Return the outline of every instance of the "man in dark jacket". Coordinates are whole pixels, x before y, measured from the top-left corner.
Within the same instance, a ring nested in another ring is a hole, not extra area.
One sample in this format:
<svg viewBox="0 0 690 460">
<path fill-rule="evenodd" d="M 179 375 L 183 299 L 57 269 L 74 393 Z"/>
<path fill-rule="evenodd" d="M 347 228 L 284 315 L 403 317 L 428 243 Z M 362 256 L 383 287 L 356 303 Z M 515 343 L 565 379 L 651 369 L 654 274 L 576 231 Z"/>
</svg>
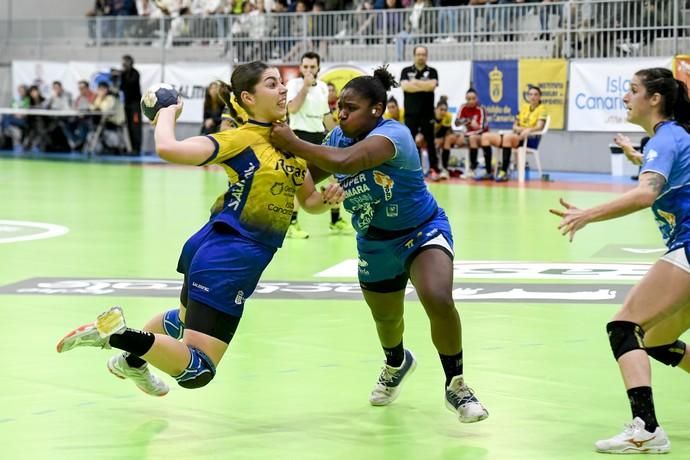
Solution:
<svg viewBox="0 0 690 460">
<path fill-rule="evenodd" d="M 122 58 L 122 70 L 113 73 L 119 74 L 120 88 L 124 96 L 124 107 L 128 132 L 131 144 L 132 153 L 139 154 L 141 150 L 142 132 L 140 100 L 141 100 L 140 76 L 138 71 L 133 67 L 134 61 L 131 55 L 124 55 Z"/>
</svg>

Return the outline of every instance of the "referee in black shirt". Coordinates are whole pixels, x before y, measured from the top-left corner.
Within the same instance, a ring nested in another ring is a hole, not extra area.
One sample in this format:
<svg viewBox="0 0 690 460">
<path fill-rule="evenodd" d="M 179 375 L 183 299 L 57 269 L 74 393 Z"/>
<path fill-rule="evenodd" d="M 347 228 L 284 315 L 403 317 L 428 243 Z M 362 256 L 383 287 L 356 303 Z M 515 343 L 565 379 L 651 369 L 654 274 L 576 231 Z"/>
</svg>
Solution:
<svg viewBox="0 0 690 460">
<path fill-rule="evenodd" d="M 407 67 L 402 70 L 400 81 L 401 87 L 404 92 L 405 123 L 414 137 L 421 132 L 424 137 L 427 148 L 430 168 L 429 173 L 430 177 L 435 180 L 438 176 L 438 160 L 436 152 L 434 136 L 434 92 L 438 84 L 438 74 L 436 69 L 427 66 L 428 51 L 426 47 L 419 45 L 414 47 L 414 65 Z"/>
</svg>

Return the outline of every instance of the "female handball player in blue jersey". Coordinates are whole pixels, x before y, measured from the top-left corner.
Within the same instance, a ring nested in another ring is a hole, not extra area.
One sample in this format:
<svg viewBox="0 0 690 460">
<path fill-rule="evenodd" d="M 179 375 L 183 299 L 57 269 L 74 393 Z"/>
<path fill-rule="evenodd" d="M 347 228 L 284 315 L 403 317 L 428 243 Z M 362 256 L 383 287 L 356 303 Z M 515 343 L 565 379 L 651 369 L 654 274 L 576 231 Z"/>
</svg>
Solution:
<svg viewBox="0 0 690 460">
<path fill-rule="evenodd" d="M 283 241 L 292 215 L 293 199 L 295 194 L 307 211 L 324 212 L 342 201 L 343 191 L 337 184 L 331 184 L 321 192 L 317 192 L 304 160 L 277 150 L 268 142 L 272 123 L 286 117 L 286 90 L 277 69 L 260 62 L 236 66 L 230 79 L 235 102 L 248 114 L 248 121 L 234 113 L 234 119 L 245 123 L 238 128 L 206 136 L 198 136 L 179 141 L 175 137 L 175 117 L 182 103 L 160 109 L 155 129 L 156 149 L 162 158 L 173 163 L 193 165 L 218 164 L 226 170 L 230 188 L 215 204 L 210 221 L 186 242 L 179 260 L 178 271 L 184 275 L 180 308 L 158 315 L 142 330 L 127 329 L 120 307 L 115 307 L 100 315 L 95 322 L 76 329 L 63 338 L 56 347 L 59 353 L 80 346 L 113 347 L 127 352 L 114 356 L 108 363 L 109 370 L 118 377 L 132 379 L 141 390 L 160 397 L 168 392 L 168 386 L 147 369 L 146 362 L 173 376 L 183 388 L 199 388 L 209 383 L 215 375 L 217 366 L 237 328 L 246 300 L 253 292 L 262 273 Z"/>
<path fill-rule="evenodd" d="M 619 365 L 627 391 L 633 419 L 618 436 L 596 442 L 596 451 L 610 453 L 664 453 L 670 451 L 670 441 L 656 419 L 651 387 L 650 356 L 663 363 L 690 371 L 690 357 L 685 344 L 677 338 L 690 327 L 690 177 L 690 137 L 688 130 L 690 107 L 686 85 L 673 77 L 672 71 L 664 68 L 651 68 L 638 71 L 632 79 L 629 92 L 623 97 L 629 121 L 642 127 L 651 138 L 643 149 L 643 160 L 638 187 L 607 203 L 588 209 L 579 209 L 561 199 L 562 210 L 550 210 L 562 218 L 558 228 L 572 240 L 576 232 L 590 223 L 616 218 L 650 207 L 658 225 L 668 250 L 631 291 L 620 310 L 606 327 L 613 354 Z"/>
<path fill-rule="evenodd" d="M 270 140 L 279 148 L 297 155 L 327 172 L 334 173 L 345 192 L 344 207 L 353 214 L 353 225 L 357 232 L 359 282 L 365 299 L 371 310 L 386 358 L 385 364 L 369 399 L 372 405 L 387 405 L 394 401 L 399 394 L 402 383 L 417 366 L 413 353 L 403 347 L 405 289 L 409 278 L 414 286 L 430 320 L 432 340 L 437 349 L 446 375 L 445 388 L 446 406 L 457 414 L 461 422 L 476 422 L 486 418 L 489 414 L 464 382 L 460 319 L 452 297 L 453 267 L 453 245 L 450 225 L 446 216 L 426 187 L 415 142 L 407 127 L 395 121 L 383 119 L 387 99 L 386 92 L 397 83 L 386 68 L 377 68 L 373 76 L 356 77 L 344 86 L 339 101 L 339 126 L 332 131 L 323 146 L 309 144 L 300 140 L 283 124 L 275 124 Z"/>
</svg>

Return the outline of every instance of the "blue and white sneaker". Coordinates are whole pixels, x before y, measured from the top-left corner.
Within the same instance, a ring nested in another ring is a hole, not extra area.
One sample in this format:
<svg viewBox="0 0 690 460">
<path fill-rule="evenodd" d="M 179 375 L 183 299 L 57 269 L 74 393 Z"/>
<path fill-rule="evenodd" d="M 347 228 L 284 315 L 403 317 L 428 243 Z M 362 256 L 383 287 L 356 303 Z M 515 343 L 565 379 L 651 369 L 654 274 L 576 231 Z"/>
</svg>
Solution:
<svg viewBox="0 0 690 460">
<path fill-rule="evenodd" d="M 376 406 L 383 406 L 392 403 L 398 396 L 400 392 L 402 382 L 416 369 L 417 363 L 415 357 L 409 350 L 405 349 L 403 362 L 400 367 L 394 367 L 384 364 L 377 382 L 369 397 L 370 404 Z"/>
<path fill-rule="evenodd" d="M 461 423 L 471 423 L 483 420 L 489 416 L 488 412 L 475 396 L 473 390 L 468 387 L 465 383 L 462 375 L 458 375 L 453 378 L 447 388 L 445 397 L 446 401 L 446 407 L 451 411 L 457 414 Z"/>
</svg>

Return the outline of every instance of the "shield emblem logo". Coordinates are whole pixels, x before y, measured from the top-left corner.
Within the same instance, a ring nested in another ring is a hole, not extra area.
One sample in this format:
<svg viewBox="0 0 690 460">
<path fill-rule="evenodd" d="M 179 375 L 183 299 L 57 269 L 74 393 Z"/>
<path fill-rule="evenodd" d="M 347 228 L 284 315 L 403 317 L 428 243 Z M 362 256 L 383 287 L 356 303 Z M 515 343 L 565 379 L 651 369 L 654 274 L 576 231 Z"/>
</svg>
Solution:
<svg viewBox="0 0 690 460">
<path fill-rule="evenodd" d="M 283 183 L 274 183 L 270 190 L 272 195 L 278 195 L 282 193 L 283 189 Z"/>
<path fill-rule="evenodd" d="M 490 97 L 493 103 L 497 103 L 502 100 L 503 94 L 503 73 L 495 66 L 493 70 L 489 73 L 490 85 Z"/>
</svg>

